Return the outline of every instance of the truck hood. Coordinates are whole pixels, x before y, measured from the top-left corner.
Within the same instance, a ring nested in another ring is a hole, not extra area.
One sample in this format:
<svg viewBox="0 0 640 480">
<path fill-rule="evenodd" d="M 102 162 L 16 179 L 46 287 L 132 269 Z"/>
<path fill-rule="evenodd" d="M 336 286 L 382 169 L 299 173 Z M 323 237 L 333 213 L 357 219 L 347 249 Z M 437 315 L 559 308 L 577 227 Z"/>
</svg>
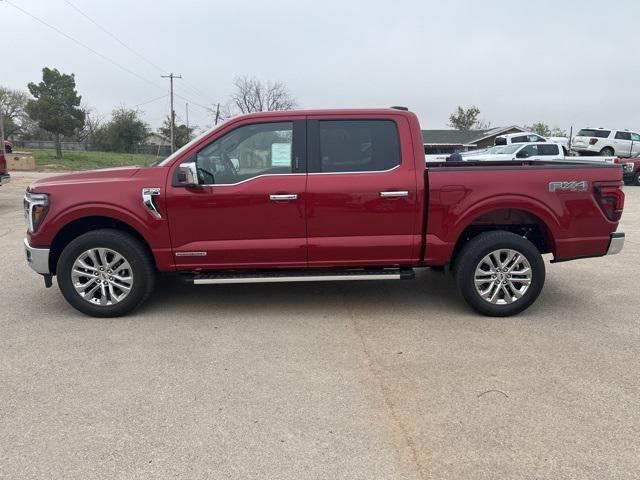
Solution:
<svg viewBox="0 0 640 480">
<path fill-rule="evenodd" d="M 44 188 L 51 186 L 55 186 L 77 184 L 89 183 L 112 182 L 121 179 L 127 179 L 137 174 L 144 167 L 134 166 L 123 167 L 84 171 L 67 174 L 57 175 L 40 179 L 35 181 L 29 186 L 29 190 Z"/>
</svg>

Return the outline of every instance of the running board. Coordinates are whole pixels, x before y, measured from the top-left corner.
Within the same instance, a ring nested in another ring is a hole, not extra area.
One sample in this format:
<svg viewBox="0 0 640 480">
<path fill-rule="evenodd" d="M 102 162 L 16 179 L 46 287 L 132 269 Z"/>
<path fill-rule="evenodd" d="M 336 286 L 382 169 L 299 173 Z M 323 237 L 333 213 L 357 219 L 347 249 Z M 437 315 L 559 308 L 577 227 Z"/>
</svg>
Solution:
<svg viewBox="0 0 640 480">
<path fill-rule="evenodd" d="M 413 279 L 415 275 L 413 269 L 383 269 L 369 270 L 311 270 L 307 271 L 301 270 L 290 271 L 246 272 L 221 272 L 197 274 L 189 278 L 195 285 L 214 284 L 264 283 L 289 282 L 339 281 L 384 280 L 396 280 Z"/>
</svg>

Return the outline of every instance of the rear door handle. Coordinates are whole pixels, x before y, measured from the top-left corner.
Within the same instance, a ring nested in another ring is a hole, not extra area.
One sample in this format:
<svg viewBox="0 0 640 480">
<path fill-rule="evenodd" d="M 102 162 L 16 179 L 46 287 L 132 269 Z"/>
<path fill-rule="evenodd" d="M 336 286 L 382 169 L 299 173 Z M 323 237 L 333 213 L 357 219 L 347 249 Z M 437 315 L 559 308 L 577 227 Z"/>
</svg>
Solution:
<svg viewBox="0 0 640 480">
<path fill-rule="evenodd" d="M 406 197 L 410 196 L 408 191 L 381 191 L 383 192 L 379 192 L 380 197 L 383 198 L 395 198 Z"/>
<path fill-rule="evenodd" d="M 272 194 L 269 196 L 271 201 L 285 201 L 296 200 L 298 196 L 296 195 L 298 194 Z"/>
</svg>

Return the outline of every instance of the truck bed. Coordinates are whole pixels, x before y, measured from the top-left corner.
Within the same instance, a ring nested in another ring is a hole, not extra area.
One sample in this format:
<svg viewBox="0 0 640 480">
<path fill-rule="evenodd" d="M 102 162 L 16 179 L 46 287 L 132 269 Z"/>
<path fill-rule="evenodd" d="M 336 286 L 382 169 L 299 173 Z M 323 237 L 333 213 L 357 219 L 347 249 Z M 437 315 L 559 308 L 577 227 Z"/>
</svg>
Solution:
<svg viewBox="0 0 640 480">
<path fill-rule="evenodd" d="M 456 242 L 468 232 L 473 233 L 474 225 L 513 224 L 515 229 L 537 229 L 540 247 L 553 254 L 555 261 L 584 257 L 604 255 L 609 245 L 611 232 L 616 230 L 617 222 L 609 221 L 595 197 L 601 185 L 622 185 L 622 167 L 618 164 L 571 161 L 524 161 L 454 162 L 430 163 L 425 169 L 425 182 L 429 207 L 426 222 L 426 245 L 424 259 L 426 264 L 437 264 L 440 259 L 451 257 L 456 247 Z M 505 185 L 518 185 L 515 189 L 505 188 Z"/>
</svg>

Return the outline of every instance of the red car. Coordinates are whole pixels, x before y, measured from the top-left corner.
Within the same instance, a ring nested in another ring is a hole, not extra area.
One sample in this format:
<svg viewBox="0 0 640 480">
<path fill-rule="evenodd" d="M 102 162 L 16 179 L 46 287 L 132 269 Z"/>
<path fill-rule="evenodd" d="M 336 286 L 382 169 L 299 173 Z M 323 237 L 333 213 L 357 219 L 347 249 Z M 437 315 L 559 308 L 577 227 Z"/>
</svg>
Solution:
<svg viewBox="0 0 640 480">
<path fill-rule="evenodd" d="M 79 311 L 95 316 L 119 316 L 134 310 L 151 294 L 157 272 L 179 272 L 192 284 L 411 279 L 418 268 L 434 267 L 454 270 L 461 296 L 482 314 L 501 316 L 516 314 L 533 304 L 545 281 L 544 252 L 553 254 L 555 262 L 617 253 L 623 248 L 624 234 L 616 231 L 624 206 L 621 165 L 552 161 L 449 162 L 425 166 L 423 141 L 417 116 L 403 109 L 371 110 L 327 110 L 257 113 L 238 117 L 201 136 L 158 164 L 75 173 L 36 181 L 29 186 L 24 201 L 28 230 L 25 246 L 28 264 L 50 284 L 54 274 L 64 297 Z"/>
<path fill-rule="evenodd" d="M 9 182 L 10 178 L 10 176 L 7 170 L 7 166 L 6 159 L 1 150 L 0 148 L 0 186 L 5 184 Z"/>
</svg>

